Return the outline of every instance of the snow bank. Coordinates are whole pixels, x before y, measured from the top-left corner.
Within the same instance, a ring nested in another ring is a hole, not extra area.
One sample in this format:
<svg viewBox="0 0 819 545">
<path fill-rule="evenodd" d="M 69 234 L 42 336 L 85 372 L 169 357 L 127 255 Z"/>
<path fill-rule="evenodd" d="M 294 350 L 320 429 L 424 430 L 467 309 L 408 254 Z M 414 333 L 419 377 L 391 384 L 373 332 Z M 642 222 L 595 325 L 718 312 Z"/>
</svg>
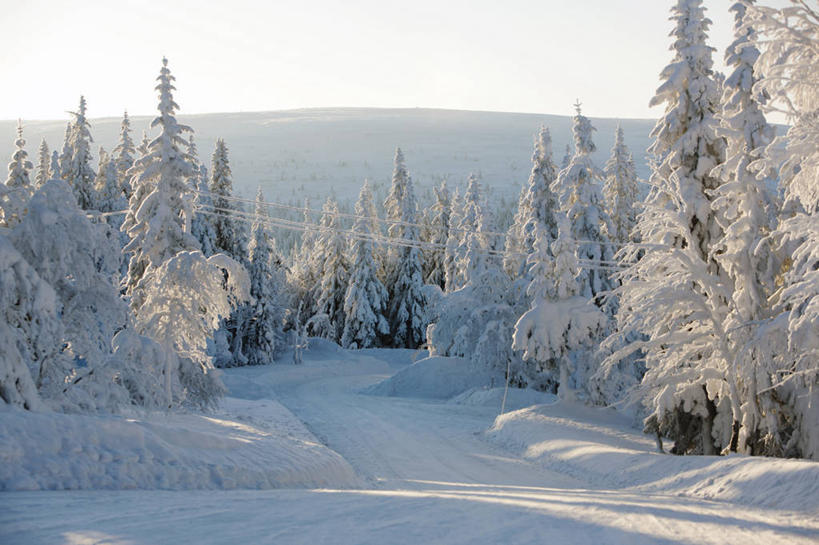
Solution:
<svg viewBox="0 0 819 545">
<path fill-rule="evenodd" d="M 491 388 L 482 387 L 480 388 L 472 388 L 450 399 L 447 403 L 462 405 L 490 407 L 497 407 L 499 411 L 503 403 L 504 387 Z M 505 407 L 505 411 L 512 411 L 538 404 L 553 403 L 557 399 L 555 395 L 530 389 L 524 389 L 509 387 Z"/>
<path fill-rule="evenodd" d="M 503 380 L 502 374 L 486 369 L 475 369 L 465 358 L 433 356 L 418 361 L 406 367 L 384 381 L 364 389 L 362 393 L 373 395 L 435 399 L 448 399 L 472 388 L 501 384 Z"/>
<path fill-rule="evenodd" d="M 809 512 L 819 515 L 819 463 L 809 461 L 754 457 L 735 455 L 726 457 L 704 456 L 676 456 L 658 453 L 653 439 L 635 431 L 627 418 L 609 409 L 600 409 L 564 402 L 556 402 L 549 405 L 540 405 L 499 416 L 486 434 L 488 439 L 528 459 L 536 461 L 545 467 L 600 486 L 728 501 L 745 505 Z"/>
<path fill-rule="evenodd" d="M 343 458 L 323 445 L 283 406 L 272 400 L 251 401 L 227 398 L 219 414 L 153 414 L 134 417 L 71 415 L 55 413 L 34 413 L 5 407 L 0 410 L 0 490 L 75 489 L 207 489 L 325 487 L 350 487 L 359 485 L 353 470 Z"/>
</svg>

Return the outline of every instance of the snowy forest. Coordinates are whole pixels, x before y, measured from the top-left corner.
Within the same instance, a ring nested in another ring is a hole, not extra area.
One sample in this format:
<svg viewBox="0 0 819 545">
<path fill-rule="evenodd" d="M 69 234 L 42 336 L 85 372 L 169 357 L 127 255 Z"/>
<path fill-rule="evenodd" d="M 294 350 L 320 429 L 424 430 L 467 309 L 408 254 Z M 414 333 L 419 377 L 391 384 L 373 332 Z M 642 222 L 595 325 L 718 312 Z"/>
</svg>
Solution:
<svg viewBox="0 0 819 545">
<path fill-rule="evenodd" d="M 345 349 L 398 348 L 429 351 L 429 355 L 460 358 L 462 375 L 500 372 L 510 389 L 531 389 L 594 406 L 635 407 L 645 429 L 662 453 L 715 455 L 732 453 L 819 460 L 819 81 L 819 11 L 800 1 L 779 9 L 741 0 L 731 5 L 736 38 L 724 53 L 729 73 L 716 73 L 708 34 L 710 22 L 699 0 L 678 0 L 671 9 L 670 57 L 652 101 L 662 112 L 651 133 L 650 178 L 639 180 L 629 145 L 619 128 L 606 164 L 594 164 L 595 121 L 583 115 L 580 99 L 574 106 L 571 150 L 554 150 L 549 126 L 533 127 L 531 170 L 510 215 L 492 200 L 478 171 L 465 180 L 442 180 L 428 205 L 419 204 L 412 178 L 412 157 L 396 146 L 391 185 L 382 203 L 364 179 L 353 210 L 342 211 L 335 199 L 295 206 L 259 189 L 255 200 L 234 195 L 229 142 L 219 139 L 210 159 L 198 155 L 194 128 L 177 122 L 176 82 L 167 59 L 162 59 L 156 86 L 158 112 L 147 133 L 136 135 L 125 112 L 117 145 L 108 151 L 95 146 L 86 100 L 81 96 L 61 142 L 26 142 L 24 120 L 18 123 L 7 179 L 0 186 L 0 398 L 5 405 L 34 412 L 125 414 L 133 410 L 170 413 L 214 410 L 224 395 L 223 369 L 268 364 L 299 365 L 312 337 L 325 339 Z M 787 121 L 778 127 L 765 116 Z"/>
</svg>

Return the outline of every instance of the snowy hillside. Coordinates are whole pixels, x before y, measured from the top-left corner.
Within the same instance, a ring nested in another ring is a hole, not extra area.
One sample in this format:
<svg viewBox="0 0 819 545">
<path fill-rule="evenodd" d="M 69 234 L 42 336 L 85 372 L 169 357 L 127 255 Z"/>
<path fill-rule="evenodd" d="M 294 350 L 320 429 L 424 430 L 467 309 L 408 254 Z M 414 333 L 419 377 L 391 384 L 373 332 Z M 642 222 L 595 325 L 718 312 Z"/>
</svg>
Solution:
<svg viewBox="0 0 819 545">
<path fill-rule="evenodd" d="M 394 150 L 398 145 L 404 150 L 411 175 L 421 187 L 431 187 L 445 177 L 455 184 L 464 184 L 470 172 L 480 172 L 486 184 L 508 199 L 516 199 L 520 188 L 527 180 L 531 167 L 532 141 L 541 123 L 551 127 L 556 159 L 559 163 L 571 138 L 571 116 L 425 109 L 363 109 L 337 108 L 179 116 L 180 121 L 193 127 L 201 156 L 208 164 L 217 137 L 224 138 L 230 149 L 236 190 L 239 195 L 252 198 L 259 183 L 272 201 L 287 198 L 294 188 L 304 187 L 309 197 L 325 197 L 331 189 L 341 198 L 353 198 L 365 177 L 375 184 L 388 184 L 391 175 Z M 593 158 L 601 166 L 609 156 L 617 124 L 622 123 L 627 144 L 633 152 L 639 176 L 644 179 L 649 175 L 645 154 L 654 120 L 595 119 L 597 150 Z M 66 121 L 24 121 L 27 140 L 35 147 L 44 136 L 51 149 L 61 149 Z M 116 144 L 121 118 L 90 119 L 93 138 L 92 153 L 96 158 L 100 144 L 110 151 Z M 13 149 L 16 121 L 0 121 L 0 156 L 9 157 Z M 136 141 L 151 120 L 148 116 L 134 116 L 131 121 Z M 93 99 L 89 100 L 89 110 L 93 115 Z"/>
</svg>

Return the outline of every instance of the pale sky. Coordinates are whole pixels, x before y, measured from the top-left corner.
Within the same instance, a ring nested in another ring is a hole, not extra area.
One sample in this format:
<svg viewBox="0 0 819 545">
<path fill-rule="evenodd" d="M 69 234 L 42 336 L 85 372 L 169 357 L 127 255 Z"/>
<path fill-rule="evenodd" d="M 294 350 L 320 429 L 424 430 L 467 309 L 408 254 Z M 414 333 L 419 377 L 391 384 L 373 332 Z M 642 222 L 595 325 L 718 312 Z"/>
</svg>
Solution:
<svg viewBox="0 0 819 545">
<path fill-rule="evenodd" d="M 230 0 L 215 2 L 203 0 L 0 0 L 5 25 L 0 35 L 0 119 L 65 119 L 84 93 L 91 117 L 120 116 L 124 109 L 135 115 L 155 113 L 156 101 L 153 85 L 164 54 L 177 81 L 176 99 L 183 114 L 291 109 L 306 107 L 421 107 L 559 114 L 570 115 L 576 97 L 584 103 L 584 113 L 593 117 L 650 118 L 660 114 L 647 106 L 659 82 L 658 73 L 671 60 L 668 13 L 673 0 L 302 0 Z M 732 40 L 731 0 L 706 0 L 717 69 L 722 69 L 723 48 Z M 788 0 L 763 0 L 766 5 L 783 6 Z"/>
</svg>

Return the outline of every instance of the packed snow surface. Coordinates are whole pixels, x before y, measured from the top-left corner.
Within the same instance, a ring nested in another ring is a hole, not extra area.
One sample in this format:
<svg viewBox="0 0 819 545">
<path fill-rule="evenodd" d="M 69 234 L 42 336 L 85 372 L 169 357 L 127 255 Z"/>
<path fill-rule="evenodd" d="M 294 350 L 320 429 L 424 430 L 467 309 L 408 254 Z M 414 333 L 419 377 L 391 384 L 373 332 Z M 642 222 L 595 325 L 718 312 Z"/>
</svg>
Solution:
<svg viewBox="0 0 819 545">
<path fill-rule="evenodd" d="M 331 485 L 316 489 L 197 491 L 132 490 L 7 492 L 0 494 L 0 543 L 214 544 L 219 543 L 584 543 L 688 543 L 799 544 L 816 543 L 819 529 L 815 483 L 819 480 L 819 463 L 739 457 L 685 458 L 656 454 L 654 442 L 628 426 L 628 421 L 613 411 L 560 403 L 546 394 L 516 392 L 507 397 L 525 404 L 527 398 L 542 404 L 498 417 L 502 389 L 475 386 L 447 401 L 409 392 L 401 397 L 369 395 L 361 391 L 415 365 L 411 351 L 371 350 L 351 353 L 321 342 L 312 344 L 299 367 L 284 360 L 274 365 L 229 370 L 224 376 L 231 395 L 222 414 L 207 417 L 184 415 L 167 418 L 227 420 L 270 433 L 270 448 L 286 439 L 278 402 L 303 422 L 311 435 L 349 462 L 359 483 L 357 489 Z M 257 432 L 235 431 L 211 439 L 210 450 L 233 434 L 253 442 Z M 305 431 L 297 426 L 292 435 L 307 442 Z M 57 463 L 55 456 L 43 455 L 42 463 Z M 777 501 L 759 501 L 768 490 Z M 259 449 L 253 456 L 268 456 Z"/>
</svg>

